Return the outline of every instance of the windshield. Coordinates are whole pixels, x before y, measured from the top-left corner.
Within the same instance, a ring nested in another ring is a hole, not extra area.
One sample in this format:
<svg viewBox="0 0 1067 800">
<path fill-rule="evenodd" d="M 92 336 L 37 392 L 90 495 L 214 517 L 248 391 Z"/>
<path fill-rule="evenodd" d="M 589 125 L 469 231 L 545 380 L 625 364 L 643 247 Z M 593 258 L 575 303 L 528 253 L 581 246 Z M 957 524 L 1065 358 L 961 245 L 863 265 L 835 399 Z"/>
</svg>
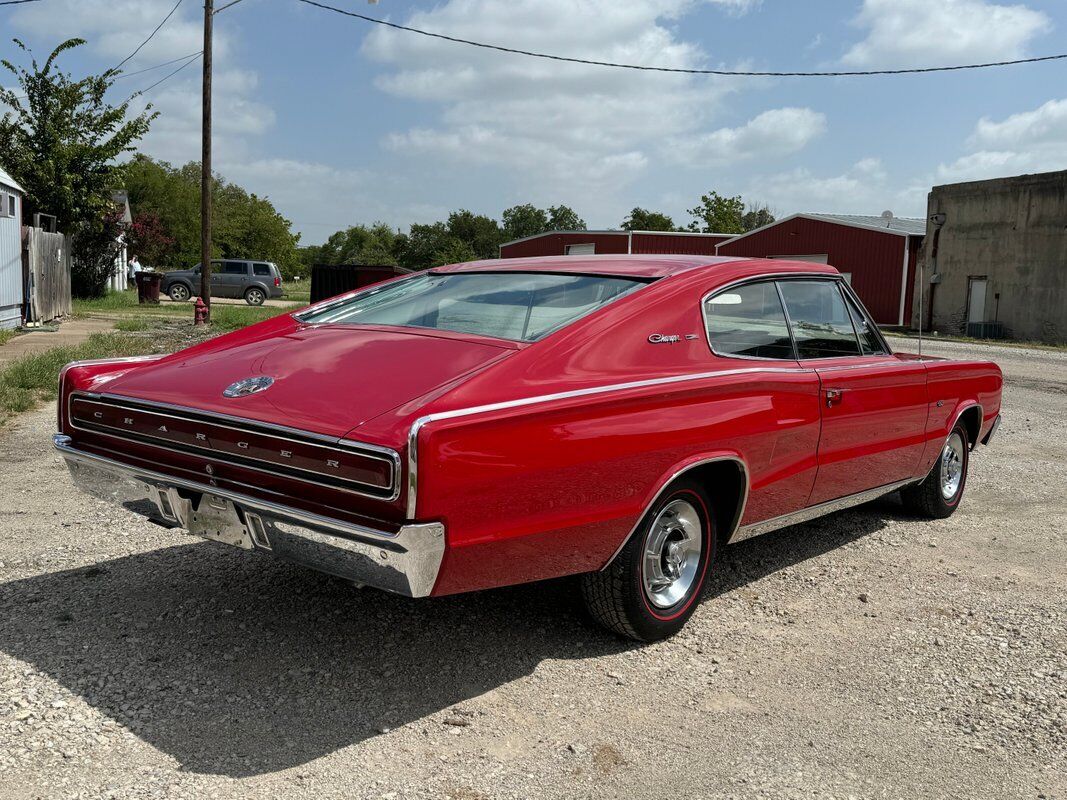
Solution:
<svg viewBox="0 0 1067 800">
<path fill-rule="evenodd" d="M 597 309 L 642 285 L 643 281 L 620 277 L 531 273 L 424 273 L 329 307 L 303 314 L 299 319 L 309 323 L 364 324 L 419 327 L 474 334 L 519 341 L 533 341 Z"/>
</svg>

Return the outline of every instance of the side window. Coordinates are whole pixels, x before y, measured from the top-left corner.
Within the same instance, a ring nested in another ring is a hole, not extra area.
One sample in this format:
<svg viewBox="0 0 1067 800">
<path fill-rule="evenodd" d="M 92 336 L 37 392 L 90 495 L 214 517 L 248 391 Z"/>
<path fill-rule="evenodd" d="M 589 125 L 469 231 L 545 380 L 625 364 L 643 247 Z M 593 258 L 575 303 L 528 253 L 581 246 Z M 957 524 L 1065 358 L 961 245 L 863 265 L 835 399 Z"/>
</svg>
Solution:
<svg viewBox="0 0 1067 800">
<path fill-rule="evenodd" d="M 253 263 L 253 274 L 257 276 L 262 276 L 267 277 L 271 276 L 270 265 L 265 263 Z"/>
<path fill-rule="evenodd" d="M 779 282 L 797 349 L 800 359 L 806 359 L 860 355 L 860 348 L 851 318 L 840 291 L 835 282 L 826 280 L 788 280 Z"/>
<path fill-rule="evenodd" d="M 725 290 L 707 299 L 704 304 L 704 313 L 709 341 L 713 351 L 718 355 L 793 360 L 795 356 L 780 298 L 774 283 L 767 281 Z"/>
<path fill-rule="evenodd" d="M 223 274 L 239 275 L 243 275 L 247 274 L 247 266 L 246 262 L 234 261 L 227 261 L 223 263 Z"/>
<path fill-rule="evenodd" d="M 843 292 L 848 309 L 858 336 L 863 355 L 883 354 L 886 350 L 874 329 L 874 326 L 848 293 Z"/>
</svg>

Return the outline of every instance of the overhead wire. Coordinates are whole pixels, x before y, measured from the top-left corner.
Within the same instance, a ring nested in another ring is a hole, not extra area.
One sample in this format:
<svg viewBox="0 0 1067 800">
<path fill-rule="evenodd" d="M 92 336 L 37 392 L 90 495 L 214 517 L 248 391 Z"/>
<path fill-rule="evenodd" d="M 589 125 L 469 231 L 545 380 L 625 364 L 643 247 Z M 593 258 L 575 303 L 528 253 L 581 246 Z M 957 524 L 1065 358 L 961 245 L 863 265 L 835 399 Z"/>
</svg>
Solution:
<svg viewBox="0 0 1067 800">
<path fill-rule="evenodd" d="M 470 40 L 402 25 L 312 0 L 297 0 L 302 3 L 322 9 L 390 28 L 459 44 L 506 53 L 563 62 L 623 69 L 654 72 L 737 77 L 839 77 L 914 74 L 980 69 L 1067 59 L 1067 53 L 1020 59 L 947 66 L 890 69 L 839 71 L 765 71 L 683 68 L 643 65 L 570 57 L 509 47 L 500 45 Z"/>
<path fill-rule="evenodd" d="M 144 41 L 139 44 L 130 55 L 125 58 L 109 71 L 113 72 L 121 68 L 127 62 L 131 59 L 152 39 L 173 15 L 184 0 L 178 0 L 171 9 Z"/>
</svg>

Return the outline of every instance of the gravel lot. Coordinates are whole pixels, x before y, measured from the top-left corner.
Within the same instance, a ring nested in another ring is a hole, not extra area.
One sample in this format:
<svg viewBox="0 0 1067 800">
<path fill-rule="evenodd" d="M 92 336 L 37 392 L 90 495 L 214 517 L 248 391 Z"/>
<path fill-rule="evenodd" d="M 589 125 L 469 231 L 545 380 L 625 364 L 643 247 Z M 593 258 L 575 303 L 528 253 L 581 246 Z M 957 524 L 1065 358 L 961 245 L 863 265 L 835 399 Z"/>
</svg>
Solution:
<svg viewBox="0 0 1067 800">
<path fill-rule="evenodd" d="M 708 597 L 680 637 L 643 648 L 615 640 L 582 620 L 568 580 L 439 600 L 414 601 L 351 588 L 333 579 L 154 526 L 76 492 L 48 443 L 55 419 L 51 408 L 23 416 L 0 435 L 0 797 L 522 798 L 529 797 L 1066 798 L 1067 782 L 1067 353 L 943 344 L 928 347 L 938 354 L 988 353 L 1002 363 L 1007 376 L 1005 422 L 994 446 L 978 450 L 961 512 L 942 522 L 909 519 L 892 499 L 729 547 Z"/>
</svg>

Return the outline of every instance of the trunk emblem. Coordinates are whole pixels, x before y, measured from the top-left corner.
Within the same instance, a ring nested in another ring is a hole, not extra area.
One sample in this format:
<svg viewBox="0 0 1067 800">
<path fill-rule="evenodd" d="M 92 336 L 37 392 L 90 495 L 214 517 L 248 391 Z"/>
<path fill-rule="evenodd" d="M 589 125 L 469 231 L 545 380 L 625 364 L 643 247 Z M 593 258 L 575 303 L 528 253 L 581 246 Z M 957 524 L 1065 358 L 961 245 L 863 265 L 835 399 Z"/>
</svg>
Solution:
<svg viewBox="0 0 1067 800">
<path fill-rule="evenodd" d="M 224 397 L 232 398 L 241 397 L 256 393 L 264 390 L 270 387 L 274 381 L 273 377 L 265 376 L 258 376 L 240 380 L 227 387 L 223 392 Z"/>
</svg>

